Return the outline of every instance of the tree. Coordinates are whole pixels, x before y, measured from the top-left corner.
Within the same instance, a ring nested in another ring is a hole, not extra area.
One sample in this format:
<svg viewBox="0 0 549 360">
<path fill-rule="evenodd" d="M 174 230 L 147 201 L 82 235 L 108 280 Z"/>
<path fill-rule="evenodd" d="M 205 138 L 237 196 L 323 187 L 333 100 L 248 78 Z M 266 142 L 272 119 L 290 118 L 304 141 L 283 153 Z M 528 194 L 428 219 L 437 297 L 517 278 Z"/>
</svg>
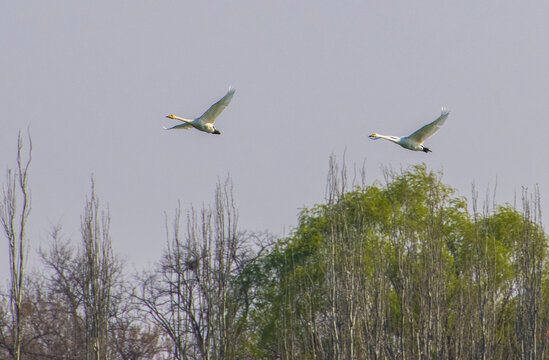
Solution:
<svg viewBox="0 0 549 360">
<path fill-rule="evenodd" d="M 514 263 L 516 271 L 517 297 L 517 315 L 516 329 L 518 337 L 518 346 L 520 359 L 540 359 L 547 353 L 547 339 L 549 327 L 549 316 L 547 294 L 543 295 L 543 290 L 547 291 L 547 240 L 541 226 L 541 209 L 539 192 L 537 188 L 531 198 L 527 189 L 523 189 L 522 199 L 523 215 L 520 224 L 520 235 L 513 244 L 517 255 Z"/>
<path fill-rule="evenodd" d="M 99 202 L 95 194 L 95 186 L 92 178 L 91 196 L 86 202 L 84 214 L 82 221 L 82 233 L 83 247 L 81 275 L 85 318 L 86 350 L 86 359 L 91 360 L 107 359 L 108 351 L 108 333 L 109 317 L 114 306 L 111 292 L 115 280 L 114 276 L 119 270 L 112 252 L 110 234 L 109 236 L 110 216 L 106 213 L 99 211 Z"/>
<path fill-rule="evenodd" d="M 51 234 L 51 243 L 49 249 L 40 251 L 47 270 L 43 275 L 41 297 L 33 300 L 41 309 L 33 314 L 34 322 L 47 324 L 48 328 L 41 332 L 37 327 L 34 335 L 41 337 L 43 346 L 40 353 L 52 359 L 153 359 L 159 352 L 160 334 L 156 328 L 139 319 L 135 306 L 131 303 L 124 277 L 122 262 L 112 253 L 109 231 L 110 217 L 108 213 L 101 211 L 92 178 L 91 195 L 86 201 L 81 223 L 82 241 L 76 249 L 66 240 L 62 238 L 60 227 L 54 228 Z"/>
<path fill-rule="evenodd" d="M 8 240 L 10 275 L 10 309 L 12 321 L 13 337 L 12 346 L 8 349 L 10 354 L 14 359 L 19 360 L 21 353 L 22 311 L 23 288 L 24 280 L 25 247 L 26 225 L 30 213 L 31 205 L 30 192 L 28 186 L 28 172 L 32 157 L 32 142 L 29 131 L 28 136 L 29 147 L 27 160 L 23 160 L 23 140 L 19 132 L 17 143 L 17 166 L 15 170 L 8 170 L 6 183 L 3 189 L 0 205 L 0 220 L 3 226 L 4 232 Z"/>
<path fill-rule="evenodd" d="M 52 233 L 52 240 L 48 249 L 40 251 L 47 270 L 36 277 L 41 282 L 40 295 L 32 301 L 39 310 L 31 314 L 29 321 L 43 325 L 35 327 L 34 336 L 43 345 L 40 351 L 33 352 L 51 359 L 84 359 L 88 357 L 96 358 L 99 354 L 102 358 L 128 360 L 153 359 L 160 353 L 160 334 L 157 328 L 146 323 L 139 315 L 129 296 L 128 286 L 124 277 L 122 263 L 112 253 L 100 262 L 95 258 L 97 268 L 110 272 L 111 280 L 104 283 L 100 275 L 97 285 L 89 285 L 93 279 L 88 268 L 90 259 L 95 259 L 86 248 L 86 232 L 80 246 L 75 249 L 70 242 L 62 238 L 60 229 L 56 228 Z M 110 304 L 107 308 L 103 299 L 94 300 L 94 286 L 110 286 L 109 290 L 104 288 L 98 295 L 107 294 L 110 298 Z M 89 217 L 83 215 L 83 224 L 89 224 Z M 93 343 L 100 343 L 94 348 Z M 90 206 L 89 200 L 85 203 Z"/>
<path fill-rule="evenodd" d="M 232 359 L 244 356 L 245 332 L 247 328 L 247 316 L 250 304 L 250 283 L 245 281 L 251 267 L 259 253 L 258 248 L 253 249 L 248 236 L 238 230 L 238 214 L 233 200 L 231 183 L 228 179 L 223 185 L 218 184 L 215 194 L 215 204 L 213 208 L 204 208 L 199 211 L 192 208 L 187 215 L 187 230 L 184 238 L 180 232 L 180 207 L 176 210 L 172 232 L 168 231 L 167 225 L 168 246 L 159 266 L 155 271 L 142 277 L 140 287 L 133 295 L 153 322 L 159 326 L 170 339 L 172 344 L 171 356 L 177 359 Z"/>
<path fill-rule="evenodd" d="M 466 358 L 506 358 L 539 359 L 548 356 L 547 337 L 549 306 L 545 296 L 548 292 L 547 236 L 542 231 L 538 197 L 523 196 L 522 213 L 509 206 L 484 206 L 484 212 L 478 212 L 475 199 L 472 213 L 468 211 L 467 201 L 441 182 L 441 175 L 428 171 L 424 165 L 397 173 L 387 171 L 385 185 L 358 186 L 348 191 L 345 168 L 341 172 L 332 161 L 328 182 L 327 203 L 304 210 L 300 215 L 298 226 L 290 237 L 280 240 L 262 259 L 257 283 L 259 298 L 252 317 L 257 321 L 254 350 L 259 358 L 380 359 L 436 358 L 441 359 Z"/>
</svg>

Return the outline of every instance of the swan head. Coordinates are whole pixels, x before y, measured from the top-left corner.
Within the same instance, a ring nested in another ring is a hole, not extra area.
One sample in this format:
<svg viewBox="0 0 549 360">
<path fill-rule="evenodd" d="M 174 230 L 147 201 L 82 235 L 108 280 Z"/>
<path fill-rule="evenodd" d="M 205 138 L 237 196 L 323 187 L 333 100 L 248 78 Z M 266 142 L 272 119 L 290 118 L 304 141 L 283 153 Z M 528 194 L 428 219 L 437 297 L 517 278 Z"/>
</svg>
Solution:
<svg viewBox="0 0 549 360">
<path fill-rule="evenodd" d="M 374 134 L 369 135 L 369 138 L 373 140 L 376 140 L 380 138 L 377 133 L 372 133 Z"/>
<path fill-rule="evenodd" d="M 165 117 L 172 119 L 176 118 L 175 117 L 175 115 L 168 115 Z"/>
</svg>

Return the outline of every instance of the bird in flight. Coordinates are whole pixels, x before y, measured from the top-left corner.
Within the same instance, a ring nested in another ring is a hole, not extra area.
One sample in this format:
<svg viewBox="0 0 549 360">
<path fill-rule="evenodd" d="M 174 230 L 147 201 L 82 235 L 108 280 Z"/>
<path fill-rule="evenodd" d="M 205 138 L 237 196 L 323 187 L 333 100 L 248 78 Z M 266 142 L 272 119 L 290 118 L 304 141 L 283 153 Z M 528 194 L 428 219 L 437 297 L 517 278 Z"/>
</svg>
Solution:
<svg viewBox="0 0 549 360">
<path fill-rule="evenodd" d="M 381 135 L 376 133 L 370 135 L 369 138 L 373 140 L 384 139 L 391 141 L 407 149 L 415 151 L 432 152 L 431 150 L 423 145 L 424 141 L 435 134 L 445 122 L 449 114 L 445 106 L 441 111 L 441 115 L 435 120 L 419 129 L 410 135 L 402 137 Z"/>
<path fill-rule="evenodd" d="M 222 134 L 219 130 L 215 128 L 214 123 L 216 119 L 230 103 L 236 89 L 229 88 L 229 89 L 225 96 L 214 104 L 204 113 L 199 117 L 193 120 L 182 118 L 175 115 L 168 115 L 167 118 L 178 120 L 184 123 L 168 128 L 164 127 L 165 130 L 178 129 L 187 129 L 194 128 L 212 134 Z"/>
</svg>

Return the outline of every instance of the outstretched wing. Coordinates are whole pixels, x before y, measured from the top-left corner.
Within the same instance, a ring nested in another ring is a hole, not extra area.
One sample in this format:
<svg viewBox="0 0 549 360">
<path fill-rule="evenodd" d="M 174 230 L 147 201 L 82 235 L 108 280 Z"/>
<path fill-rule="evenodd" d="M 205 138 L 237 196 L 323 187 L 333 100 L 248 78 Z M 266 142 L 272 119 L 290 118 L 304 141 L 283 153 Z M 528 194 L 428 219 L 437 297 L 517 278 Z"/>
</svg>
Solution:
<svg viewBox="0 0 549 360">
<path fill-rule="evenodd" d="M 194 127 L 189 123 L 185 123 L 170 127 L 164 127 L 165 130 L 178 129 L 182 129 L 187 130 Z"/>
<path fill-rule="evenodd" d="M 202 115 L 197 119 L 203 123 L 208 123 L 213 124 L 216 119 L 230 103 L 235 92 L 235 89 L 229 89 L 225 96 L 218 101 L 214 104 Z"/>
<path fill-rule="evenodd" d="M 440 116 L 435 120 L 419 129 L 407 137 L 407 138 L 420 144 L 421 144 L 428 138 L 435 134 L 440 128 L 443 125 L 449 114 L 449 111 L 443 106 Z"/>
</svg>

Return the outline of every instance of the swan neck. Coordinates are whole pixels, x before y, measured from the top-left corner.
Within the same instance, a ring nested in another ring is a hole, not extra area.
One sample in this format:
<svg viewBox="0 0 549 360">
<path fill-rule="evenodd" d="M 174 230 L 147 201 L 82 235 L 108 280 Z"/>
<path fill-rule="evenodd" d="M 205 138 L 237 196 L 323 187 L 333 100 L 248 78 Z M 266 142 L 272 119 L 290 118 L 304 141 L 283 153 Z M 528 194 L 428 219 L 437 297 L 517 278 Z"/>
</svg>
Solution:
<svg viewBox="0 0 549 360">
<path fill-rule="evenodd" d="M 390 136 L 379 134 L 377 134 L 377 137 L 385 139 L 393 142 L 397 142 L 400 141 L 400 138 L 394 136 Z"/>
<path fill-rule="evenodd" d="M 176 116 L 174 116 L 175 119 L 185 122 L 190 123 L 188 122 L 192 122 L 192 120 L 183 118 Z"/>
</svg>

